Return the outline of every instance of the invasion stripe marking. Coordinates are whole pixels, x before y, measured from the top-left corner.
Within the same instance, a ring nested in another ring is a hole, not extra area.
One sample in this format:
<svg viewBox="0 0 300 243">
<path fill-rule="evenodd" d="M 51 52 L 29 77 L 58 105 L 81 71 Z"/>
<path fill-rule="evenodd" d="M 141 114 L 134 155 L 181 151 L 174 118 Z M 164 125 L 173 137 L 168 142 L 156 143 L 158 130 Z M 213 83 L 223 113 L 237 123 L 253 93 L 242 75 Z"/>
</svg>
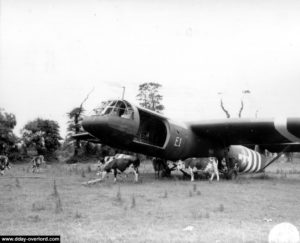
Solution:
<svg viewBox="0 0 300 243">
<path fill-rule="evenodd" d="M 247 164 L 245 160 L 245 154 L 243 146 L 237 146 L 241 149 L 240 153 L 241 151 L 240 157 L 241 155 L 241 163 L 239 171 L 241 173 L 243 173 L 245 169 Z"/>
<path fill-rule="evenodd" d="M 255 152 L 257 156 L 257 163 L 256 170 L 253 172 L 255 172 L 259 171 L 261 163 L 260 156 L 259 152 Z"/>
<path fill-rule="evenodd" d="M 242 146 L 240 146 L 242 154 L 242 163 L 243 167 L 241 171 L 239 172 L 244 173 L 248 164 L 246 159 L 246 155 L 245 148 Z"/>
<path fill-rule="evenodd" d="M 252 164 L 252 155 L 250 151 L 248 150 L 250 149 L 244 148 L 246 152 L 247 156 L 246 155 L 247 160 L 246 158 L 247 165 L 246 169 L 244 170 L 245 174 L 247 171 L 248 173 L 250 169 Z"/>
<path fill-rule="evenodd" d="M 287 128 L 287 118 L 276 118 L 274 121 L 274 125 L 276 130 L 283 136 L 293 142 L 300 142 L 300 138 L 297 137 L 290 133 Z"/>
<path fill-rule="evenodd" d="M 253 169 L 254 162 L 253 153 L 250 149 L 248 149 L 248 153 L 251 154 L 251 159 L 249 161 L 250 167 L 248 171 L 248 173 L 251 173 Z"/>
<path fill-rule="evenodd" d="M 243 172 L 246 167 L 247 163 L 246 163 L 244 158 L 245 156 L 243 146 L 239 145 L 237 146 L 233 146 L 237 149 L 238 153 L 239 167 L 239 172 L 242 173 L 243 173 Z"/>
<path fill-rule="evenodd" d="M 253 165 L 249 172 L 255 172 L 257 165 L 257 155 L 255 151 L 251 150 L 249 151 L 253 154 L 253 158 L 252 165 Z"/>
<path fill-rule="evenodd" d="M 258 163 L 259 157 L 258 159 L 259 155 L 258 152 L 254 151 L 253 151 L 255 155 L 256 160 L 255 161 L 256 165 L 254 171 L 253 170 L 254 174 L 257 170 L 258 168 Z"/>
<path fill-rule="evenodd" d="M 256 171 L 256 172 L 260 171 L 261 167 L 261 160 L 262 158 L 260 154 L 258 153 L 257 152 L 258 158 L 258 167 Z"/>
</svg>

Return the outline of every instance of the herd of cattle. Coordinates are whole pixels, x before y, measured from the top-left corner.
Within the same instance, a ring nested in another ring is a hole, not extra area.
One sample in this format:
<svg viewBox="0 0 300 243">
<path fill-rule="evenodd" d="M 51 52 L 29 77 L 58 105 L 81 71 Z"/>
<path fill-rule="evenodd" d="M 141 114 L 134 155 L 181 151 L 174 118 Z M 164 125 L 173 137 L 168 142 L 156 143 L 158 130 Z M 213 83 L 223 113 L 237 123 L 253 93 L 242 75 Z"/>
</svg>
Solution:
<svg viewBox="0 0 300 243">
<path fill-rule="evenodd" d="M 152 161 L 156 177 L 170 176 L 171 172 L 176 169 L 184 173 L 184 175 L 188 175 L 191 179 L 191 181 L 194 181 L 194 173 L 199 171 L 210 176 L 210 182 L 216 177 L 218 181 L 219 179 L 218 160 L 212 156 L 208 158 L 189 158 L 183 161 L 179 160 L 177 163 L 173 162 L 171 166 L 168 161 L 158 158 L 154 158 Z M 114 176 L 114 181 L 118 180 L 117 179 L 117 175 L 122 173 L 126 171 L 126 174 L 130 173 L 131 170 L 134 174 L 134 179 L 137 183 L 139 176 L 139 172 L 140 160 L 137 156 L 131 155 L 121 154 L 117 154 L 113 156 L 107 156 L 99 160 L 98 163 L 97 175 L 100 176 L 100 180 L 104 180 L 108 173 L 112 172 Z M 43 155 L 33 157 L 31 161 L 33 173 L 38 172 L 41 165 L 45 164 L 45 161 Z M 8 157 L 0 154 L 0 175 L 4 175 L 4 171 L 10 168 Z"/>
<path fill-rule="evenodd" d="M 30 163 L 32 164 L 32 173 L 39 172 L 39 170 L 40 166 L 44 164 L 45 165 L 46 163 L 43 155 L 38 155 L 33 157 Z M 0 175 L 4 175 L 4 171 L 7 170 L 11 168 L 8 157 L 5 155 L 0 155 Z"/>
<path fill-rule="evenodd" d="M 176 169 L 191 177 L 191 181 L 194 181 L 194 173 L 200 171 L 210 176 L 210 181 L 212 181 L 215 175 L 219 182 L 218 160 L 212 156 L 208 158 L 189 158 L 183 161 L 180 160 L 176 163 L 169 165 L 168 161 L 162 159 L 156 158 L 152 159 L 153 166 L 155 173 L 156 177 L 170 176 L 171 172 Z M 118 180 L 117 179 L 117 175 L 126 171 L 127 169 L 127 173 L 130 173 L 130 169 L 134 173 L 136 182 L 138 181 L 140 160 L 137 156 L 121 154 L 117 154 L 114 156 L 107 156 L 102 159 L 98 162 L 98 170 L 97 175 L 101 176 L 100 180 L 104 180 L 106 175 L 112 171 L 114 175 L 114 181 Z M 186 172 L 187 169 L 189 173 Z"/>
</svg>

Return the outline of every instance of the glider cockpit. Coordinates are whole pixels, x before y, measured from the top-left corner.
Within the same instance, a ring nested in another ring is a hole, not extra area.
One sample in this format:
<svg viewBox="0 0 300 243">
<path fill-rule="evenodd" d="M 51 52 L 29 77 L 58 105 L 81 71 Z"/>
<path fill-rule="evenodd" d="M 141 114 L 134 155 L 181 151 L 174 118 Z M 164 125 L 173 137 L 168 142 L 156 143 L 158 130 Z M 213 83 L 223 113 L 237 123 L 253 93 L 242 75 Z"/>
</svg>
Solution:
<svg viewBox="0 0 300 243">
<path fill-rule="evenodd" d="M 103 105 L 95 109 L 94 110 L 95 115 L 106 116 L 104 115 L 113 116 L 121 117 L 127 119 L 132 119 L 133 121 L 134 115 L 133 117 L 134 112 L 132 107 L 130 103 L 124 100 L 110 100 L 106 102 L 105 101 Z"/>
<path fill-rule="evenodd" d="M 135 106 L 124 100 L 111 100 L 102 103 L 102 105 L 94 109 L 92 115 L 85 118 L 82 123 L 84 129 L 94 136 L 97 137 L 101 137 L 101 141 L 113 146 L 135 144 L 135 146 L 142 146 L 146 145 L 158 148 L 163 148 L 166 144 L 169 136 L 168 135 L 169 128 L 167 120 L 159 114 L 140 107 Z"/>
<path fill-rule="evenodd" d="M 139 118 L 137 108 L 133 106 L 128 102 L 124 100 L 111 100 L 104 102 L 98 107 L 93 110 L 92 115 L 88 116 L 83 119 L 82 125 L 85 130 L 91 134 L 96 137 L 101 137 L 101 141 L 109 144 L 113 141 L 117 140 L 117 143 L 123 143 L 129 140 L 132 140 L 133 136 L 137 133 L 139 125 Z"/>
</svg>

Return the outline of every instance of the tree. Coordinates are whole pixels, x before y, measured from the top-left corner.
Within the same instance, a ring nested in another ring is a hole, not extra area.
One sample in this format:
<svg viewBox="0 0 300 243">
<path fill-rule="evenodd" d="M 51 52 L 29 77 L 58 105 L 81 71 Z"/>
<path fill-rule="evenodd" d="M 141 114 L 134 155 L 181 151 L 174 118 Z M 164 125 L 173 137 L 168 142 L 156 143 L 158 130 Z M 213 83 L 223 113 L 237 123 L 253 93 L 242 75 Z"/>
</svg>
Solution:
<svg viewBox="0 0 300 243">
<path fill-rule="evenodd" d="M 220 100 L 220 105 L 222 109 L 225 113 L 227 118 L 230 118 L 230 113 L 225 109 L 222 98 Z"/>
<path fill-rule="evenodd" d="M 16 118 L 14 114 L 5 112 L 4 109 L 0 108 L 0 154 L 7 154 L 9 153 L 11 149 L 17 141 L 17 137 L 14 135 L 13 130 L 16 125 Z"/>
<path fill-rule="evenodd" d="M 59 140 L 63 139 L 59 136 L 59 126 L 57 122 L 52 120 L 46 120 L 38 118 L 33 121 L 28 122 L 24 127 L 21 132 L 22 134 L 22 138 L 27 148 L 33 146 L 37 150 L 38 154 L 45 155 L 49 157 L 53 155 L 53 154 L 60 146 Z"/>
<path fill-rule="evenodd" d="M 68 128 L 67 129 L 69 133 L 68 132 L 68 137 L 72 140 L 73 140 L 71 136 L 74 134 L 77 134 L 83 131 L 81 124 L 81 122 L 83 118 L 82 115 L 83 117 L 84 110 L 82 106 L 72 109 L 68 114 L 69 119 L 70 119 Z M 77 156 L 78 154 L 79 149 L 81 146 L 80 141 L 79 139 L 75 139 L 74 156 Z"/>
<path fill-rule="evenodd" d="M 250 94 L 250 90 L 244 90 L 242 91 L 241 106 L 239 110 L 238 117 L 240 118 L 242 117 L 242 113 L 244 109 L 244 95 L 246 94 Z M 230 118 L 231 116 L 229 112 L 227 112 L 229 111 L 225 109 L 223 102 L 222 95 L 220 99 L 220 104 L 221 108 L 224 112 L 225 113 L 227 118 Z M 224 93 L 220 92 L 217 94 L 221 95 Z"/>
<path fill-rule="evenodd" d="M 244 100 L 243 102 L 244 98 L 244 95 L 252 93 L 249 91 L 251 90 L 243 90 L 242 93 L 243 95 L 241 99 L 241 105 L 238 116 L 240 119 L 242 116 L 242 112 L 244 108 Z"/>
<path fill-rule="evenodd" d="M 241 101 L 241 105 L 238 116 L 240 119 L 242 116 L 242 112 L 244 108 L 244 103 L 242 99 Z"/>
<path fill-rule="evenodd" d="M 81 121 L 83 120 L 84 109 L 83 106 L 84 102 L 88 99 L 89 95 L 93 92 L 94 89 L 92 89 L 87 96 L 82 102 L 79 107 L 76 107 L 72 109 L 68 114 L 67 112 L 69 119 L 70 119 L 68 128 L 67 129 L 68 133 L 68 137 L 72 139 L 71 135 L 77 134 L 84 131 L 81 125 Z M 77 156 L 78 154 L 79 149 L 81 146 L 80 141 L 79 139 L 75 139 L 74 156 Z"/>
<path fill-rule="evenodd" d="M 73 108 L 68 114 L 67 112 L 69 119 L 70 119 L 68 128 L 67 129 L 69 133 L 70 131 L 69 135 L 78 134 L 78 133 L 83 131 L 82 127 L 80 123 L 83 119 L 83 116 L 84 110 L 81 105 L 80 107 Z"/>
<path fill-rule="evenodd" d="M 163 109 L 164 111 L 164 107 L 161 103 L 163 96 L 159 94 L 159 90 L 162 86 L 161 84 L 152 82 L 147 82 L 149 83 L 144 83 L 140 85 L 139 86 L 139 92 L 137 96 L 137 101 L 138 99 L 139 103 L 141 106 L 154 111 L 158 112 L 162 112 Z"/>
</svg>

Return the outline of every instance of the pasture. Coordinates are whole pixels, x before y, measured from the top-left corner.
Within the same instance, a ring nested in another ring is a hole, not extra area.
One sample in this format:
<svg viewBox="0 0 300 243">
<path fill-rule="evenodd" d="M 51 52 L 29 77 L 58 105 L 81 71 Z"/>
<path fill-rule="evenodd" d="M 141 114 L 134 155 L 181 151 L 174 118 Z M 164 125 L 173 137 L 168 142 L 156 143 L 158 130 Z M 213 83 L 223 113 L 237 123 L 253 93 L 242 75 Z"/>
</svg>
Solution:
<svg viewBox="0 0 300 243">
<path fill-rule="evenodd" d="M 20 234 L 40 234 L 60 235 L 63 242 L 267 242 L 268 233 L 273 226 L 282 222 L 290 222 L 300 229 L 300 160 L 295 159 L 293 163 L 275 163 L 268 169 L 266 174 L 241 176 L 237 180 L 229 181 L 221 178 L 220 182 L 201 180 L 192 181 L 183 180 L 181 174 L 176 171 L 171 178 L 155 179 L 151 162 L 142 162 L 140 169 L 140 183 L 133 183 L 133 175 L 114 183 L 111 174 L 107 181 L 84 187 L 82 183 L 96 177 L 95 172 L 95 166 L 91 163 L 69 165 L 61 163 L 47 165 L 38 173 L 33 174 L 27 164 L 16 164 L 0 178 L 0 234 L 7 234 L 11 235 Z"/>
</svg>

